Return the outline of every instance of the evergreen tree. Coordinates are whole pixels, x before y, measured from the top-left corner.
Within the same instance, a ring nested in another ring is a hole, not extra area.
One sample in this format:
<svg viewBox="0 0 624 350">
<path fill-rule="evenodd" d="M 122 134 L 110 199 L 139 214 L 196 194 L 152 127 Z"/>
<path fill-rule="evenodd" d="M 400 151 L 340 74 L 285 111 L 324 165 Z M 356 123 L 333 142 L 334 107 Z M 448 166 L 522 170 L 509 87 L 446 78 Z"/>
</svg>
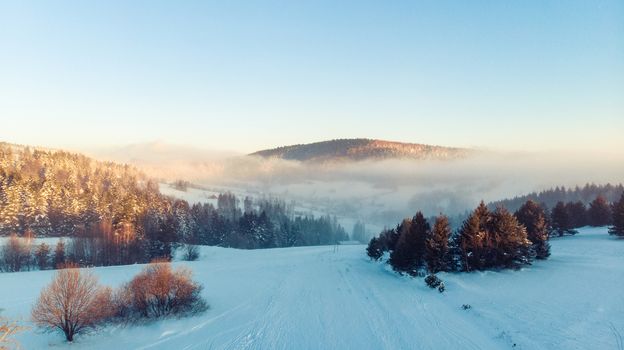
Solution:
<svg viewBox="0 0 624 350">
<path fill-rule="evenodd" d="M 411 275 L 416 275 L 418 271 L 423 265 L 426 238 L 429 234 L 430 226 L 420 211 L 410 220 L 404 220 L 401 229 L 399 238 L 396 246 L 393 252 L 391 253 L 389 262 L 395 271 L 401 272 L 405 272 Z"/>
<path fill-rule="evenodd" d="M 611 210 L 609 204 L 606 199 L 602 196 L 598 196 L 595 200 L 591 202 L 588 210 L 589 222 L 590 226 L 605 226 L 611 224 Z"/>
<path fill-rule="evenodd" d="M 394 229 L 385 230 L 380 234 L 379 239 L 383 247 L 384 251 L 394 251 L 399 239 L 401 228 L 401 223 Z"/>
<path fill-rule="evenodd" d="M 379 238 L 373 237 L 370 241 L 367 247 L 367 254 L 371 259 L 376 261 L 381 259 L 383 255 L 384 251 L 383 250 L 383 245 L 380 240 Z"/>
<path fill-rule="evenodd" d="M 425 257 L 428 269 L 430 273 L 434 274 L 440 271 L 447 271 L 449 268 L 449 239 L 451 232 L 449 222 L 447 217 L 443 215 L 439 215 L 435 220 L 435 222 L 429 236 L 426 241 L 426 252 Z"/>
<path fill-rule="evenodd" d="M 612 226 L 609 230 L 609 233 L 620 237 L 624 237 L 624 192 L 618 202 L 614 202 L 612 213 Z"/>
<path fill-rule="evenodd" d="M 459 231 L 458 239 L 458 247 L 460 254 L 460 261 L 461 269 L 465 271 L 479 270 L 485 268 L 485 242 L 490 219 L 490 213 L 482 200 L 481 203 L 465 221 Z"/>
<path fill-rule="evenodd" d="M 366 237 L 366 229 L 365 224 L 358 220 L 354 225 L 352 232 L 351 239 L 362 243 L 365 243 L 367 238 Z"/>
<path fill-rule="evenodd" d="M 553 209 L 551 213 L 551 224 L 553 232 L 559 236 L 563 236 L 565 234 L 575 234 L 578 232 L 573 229 L 570 220 L 569 215 L 564 203 L 560 201 L 556 205 Z"/>
<path fill-rule="evenodd" d="M 486 236 L 489 238 L 487 242 L 487 253 L 486 267 L 518 268 L 522 265 L 531 263 L 532 258 L 530 249 L 531 243 L 527 237 L 527 233 L 525 227 L 519 223 L 516 217 L 503 207 L 499 207 L 491 215 L 492 219 L 491 232 Z"/>
<path fill-rule="evenodd" d="M 568 202 L 566 205 L 566 209 L 568 213 L 570 220 L 570 224 L 572 228 L 577 228 L 581 227 L 586 226 L 588 222 L 587 215 L 587 210 L 585 206 L 580 200 L 576 202 Z"/>
<path fill-rule="evenodd" d="M 541 206 L 532 200 L 528 200 L 515 214 L 516 217 L 521 224 L 526 228 L 528 239 L 530 240 L 537 259 L 547 259 L 550 254 L 550 246 L 548 242 L 549 236 L 545 213 Z"/>
</svg>

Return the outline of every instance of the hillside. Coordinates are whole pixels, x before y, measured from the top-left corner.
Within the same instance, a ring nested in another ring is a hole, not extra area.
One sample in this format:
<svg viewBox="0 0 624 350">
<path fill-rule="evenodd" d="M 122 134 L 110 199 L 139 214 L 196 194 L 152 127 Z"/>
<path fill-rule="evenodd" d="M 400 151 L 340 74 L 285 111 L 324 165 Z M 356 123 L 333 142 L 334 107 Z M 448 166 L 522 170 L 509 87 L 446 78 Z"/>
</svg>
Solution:
<svg viewBox="0 0 624 350">
<path fill-rule="evenodd" d="M 558 201 L 567 202 L 580 202 L 587 205 L 597 197 L 600 196 L 604 197 L 608 202 L 612 203 L 618 200 L 624 191 L 624 185 L 620 183 L 615 185 L 609 184 L 603 185 L 587 184 L 582 187 L 577 186 L 573 188 L 567 188 L 563 186 L 532 193 L 498 201 L 488 204 L 489 208 L 494 208 L 498 206 L 503 206 L 511 211 L 515 211 L 524 203 L 528 200 L 532 200 L 543 204 L 548 208 L 553 208 Z"/>
<path fill-rule="evenodd" d="M 203 294 L 212 307 L 204 315 L 186 319 L 171 319 L 144 325 L 106 328 L 95 334 L 81 337 L 73 344 L 64 343 L 58 334 L 44 334 L 31 329 L 17 337 L 25 349 L 57 348 L 62 349 L 392 349 L 621 349 L 624 331 L 623 306 L 619 292 L 624 273 L 621 257 L 624 252 L 624 242 L 607 235 L 606 228 L 582 228 L 579 235 L 551 241 L 553 254 L 550 259 L 516 271 L 440 274 L 448 289 L 443 295 L 429 289 L 421 279 L 402 278 L 388 270 L 387 265 L 369 261 L 364 254 L 364 246 L 316 247 L 246 251 L 204 246 L 200 261 L 185 264 L 192 269 L 197 280 L 205 285 Z M 0 273 L 0 285 L 13 287 L 0 289 L 0 308 L 4 308 L 3 316 L 27 321 L 30 309 L 41 288 L 50 281 L 53 271 Z M 141 265 L 92 269 L 103 283 L 116 286 L 130 279 Z M 463 311 L 462 304 L 470 304 L 473 308 Z"/>
<path fill-rule="evenodd" d="M 416 160 L 433 159 L 454 159 L 466 157 L 472 150 L 411 143 L 405 143 L 368 139 L 339 139 L 328 141 L 280 147 L 256 152 L 249 155 L 267 158 L 276 158 L 306 162 L 311 161 L 353 161 L 395 159 L 412 159 Z"/>
<path fill-rule="evenodd" d="M 162 201 L 157 185 L 139 170 L 130 166 L 109 162 L 101 162 L 79 154 L 62 151 L 0 143 L 0 235 L 13 233 L 22 234 L 27 231 L 31 231 L 38 236 L 57 235 L 69 235 L 106 217 L 115 224 L 122 223 L 136 224 L 144 211 Z"/>
</svg>

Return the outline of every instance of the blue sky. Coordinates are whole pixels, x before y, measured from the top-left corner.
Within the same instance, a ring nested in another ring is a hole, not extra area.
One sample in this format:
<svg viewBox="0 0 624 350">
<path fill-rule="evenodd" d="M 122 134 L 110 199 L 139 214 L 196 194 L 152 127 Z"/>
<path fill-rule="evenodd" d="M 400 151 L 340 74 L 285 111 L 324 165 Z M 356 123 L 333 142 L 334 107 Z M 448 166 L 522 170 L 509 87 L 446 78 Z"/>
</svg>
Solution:
<svg viewBox="0 0 624 350">
<path fill-rule="evenodd" d="M 511 150 L 565 149 L 624 150 L 624 3 L 620 1 L 309 1 L 0 1 L 0 140 L 27 144 L 76 148 L 148 142 L 156 140 L 211 149 L 226 149 L 246 152 L 273 146 L 336 138 L 357 137 Z"/>
</svg>

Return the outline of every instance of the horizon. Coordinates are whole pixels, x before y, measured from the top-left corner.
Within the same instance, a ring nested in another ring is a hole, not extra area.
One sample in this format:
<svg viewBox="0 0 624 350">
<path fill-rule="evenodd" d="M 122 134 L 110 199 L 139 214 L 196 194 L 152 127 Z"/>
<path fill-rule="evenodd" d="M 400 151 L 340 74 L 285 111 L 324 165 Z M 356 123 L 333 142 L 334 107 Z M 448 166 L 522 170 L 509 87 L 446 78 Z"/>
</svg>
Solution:
<svg viewBox="0 0 624 350">
<path fill-rule="evenodd" d="M 0 348 L 55 349 L 372 349 L 624 349 L 624 305 L 621 290 L 624 269 L 624 0 L 414 0 L 378 1 L 56 0 L 0 0 L 0 325 Z"/>
<path fill-rule="evenodd" d="M 200 149 L 247 153 L 282 146 L 342 138 L 364 138 L 455 147 L 513 151 L 589 151 L 599 156 L 605 152 L 622 154 L 624 143 L 618 132 L 624 129 L 624 23 L 624 4 L 617 1 L 588 2 L 584 1 L 524 3 L 456 2 L 433 3 L 309 3 L 283 4 L 269 1 L 246 6 L 191 1 L 181 5 L 110 2 L 104 4 L 63 2 L 43 3 L 25 1 L 0 3 L 0 41 L 9 55 L 0 56 L 0 73 L 4 82 L 0 91 L 0 113 L 5 121 L 0 131 L 0 139 L 6 142 L 82 151 L 158 141 Z"/>
</svg>

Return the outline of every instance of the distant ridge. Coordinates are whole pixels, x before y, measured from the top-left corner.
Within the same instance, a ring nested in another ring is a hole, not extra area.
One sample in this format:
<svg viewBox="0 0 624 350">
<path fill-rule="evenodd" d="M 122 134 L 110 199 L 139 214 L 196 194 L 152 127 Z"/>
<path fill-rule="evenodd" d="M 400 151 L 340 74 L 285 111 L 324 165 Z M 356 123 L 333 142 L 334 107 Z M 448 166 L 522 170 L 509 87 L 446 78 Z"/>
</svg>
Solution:
<svg viewBox="0 0 624 350">
<path fill-rule="evenodd" d="M 361 138 L 363 139 L 339 139 L 314 143 L 285 146 L 251 153 L 250 156 L 257 156 L 267 158 L 275 158 L 305 162 L 357 161 L 393 159 L 406 159 L 423 160 L 430 159 L 445 160 L 463 158 L 474 152 L 468 149 L 446 147 L 412 143 L 405 143 Z"/>
</svg>

